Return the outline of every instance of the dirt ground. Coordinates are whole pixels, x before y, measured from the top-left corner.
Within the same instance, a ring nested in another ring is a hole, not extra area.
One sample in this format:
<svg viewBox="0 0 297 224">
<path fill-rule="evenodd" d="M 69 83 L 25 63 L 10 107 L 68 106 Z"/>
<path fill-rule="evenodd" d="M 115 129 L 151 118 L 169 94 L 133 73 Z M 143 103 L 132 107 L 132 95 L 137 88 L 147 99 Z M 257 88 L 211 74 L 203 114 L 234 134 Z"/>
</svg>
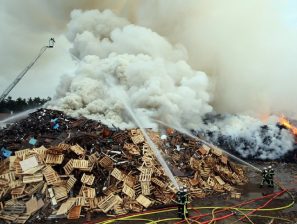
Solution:
<svg viewBox="0 0 297 224">
<path fill-rule="evenodd" d="M 259 186 L 261 182 L 261 173 L 251 169 L 252 168 L 247 168 L 247 173 L 250 181 L 245 185 L 237 188 L 242 194 L 241 199 L 231 199 L 228 194 L 213 195 L 203 199 L 192 201 L 189 207 L 227 206 L 231 207 L 242 202 L 264 196 L 281 190 L 280 186 L 276 186 L 272 189 L 267 187 L 260 188 Z M 281 186 L 289 190 L 296 201 L 297 191 L 297 164 L 293 164 L 272 162 L 254 162 L 251 164 L 261 169 L 264 167 L 272 164 L 275 170 L 275 181 Z M 283 210 L 254 212 L 253 215 L 257 215 L 281 217 L 292 221 L 287 223 L 287 221 L 268 218 L 250 217 L 251 222 L 246 219 L 235 223 L 275 224 L 292 223 L 297 223 L 297 206 L 295 202 L 292 207 Z M 266 208 L 273 208 L 286 206 L 292 202 L 292 198 L 286 193 L 281 196 L 273 200 Z M 176 218 L 178 213 L 174 210 L 166 212 L 152 215 L 141 216 L 140 218 L 154 220 L 155 221 L 168 218 Z M 237 213 L 224 220 L 218 221 L 215 223 L 230 224 L 242 217 L 238 212 Z M 56 223 L 60 222 L 65 223 L 87 223 L 84 216 L 80 220 L 70 221 L 64 219 L 56 220 L 49 220 L 45 223 Z M 91 221 L 90 223 L 100 223 L 107 218 L 104 214 L 92 214 Z M 262 205 L 270 199 L 271 197 L 249 204 L 243 208 L 256 208 Z M 190 210 L 190 218 L 197 216 L 197 215 L 208 213 L 212 211 L 211 209 L 199 210 L 199 214 L 197 210 Z M 114 224 L 127 223 L 138 223 L 136 224 L 149 223 L 146 221 L 137 220 L 129 221 L 115 221 Z M 198 220 L 200 222 L 207 221 L 212 219 L 211 215 Z M 218 214 L 216 217 L 230 214 L 230 211 L 225 211 Z M 157 223 L 177 223 L 179 220 L 159 222 Z M 199 223 L 197 222 L 191 222 L 189 219 L 189 223 Z"/>
</svg>

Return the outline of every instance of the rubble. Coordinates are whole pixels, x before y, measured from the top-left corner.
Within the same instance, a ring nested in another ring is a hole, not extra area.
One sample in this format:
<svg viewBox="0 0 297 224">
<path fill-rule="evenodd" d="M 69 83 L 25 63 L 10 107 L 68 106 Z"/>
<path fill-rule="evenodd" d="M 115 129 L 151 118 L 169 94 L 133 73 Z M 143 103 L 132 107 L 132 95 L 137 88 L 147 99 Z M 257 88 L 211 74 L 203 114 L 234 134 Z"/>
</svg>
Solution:
<svg viewBox="0 0 297 224">
<path fill-rule="evenodd" d="M 170 181 L 146 141 L 139 129 L 127 130 L 121 130 L 114 128 L 109 128 L 99 122 L 82 118 L 75 119 L 67 116 L 59 111 L 41 109 L 31 114 L 27 118 L 0 130 L 1 148 L 11 151 L 12 155 L 2 154 L 0 166 L 0 218 L 8 223 L 24 223 L 37 217 L 41 219 L 63 218 L 76 219 L 91 212 L 100 212 L 114 214 L 124 214 L 132 211 L 137 212 L 155 206 L 165 206 L 173 203 L 177 190 Z M 229 160 L 220 149 L 209 147 L 169 129 L 167 138 L 160 138 L 160 134 L 151 130 L 147 130 L 150 137 L 158 147 L 176 176 L 179 184 L 189 189 L 191 199 L 202 198 L 214 193 L 229 192 L 231 197 L 237 198 L 241 196 L 236 191 L 235 186 L 243 184 L 247 181 L 243 169 Z M 33 137 L 37 141 L 31 145 Z M 52 123 L 55 119 L 54 129 Z"/>
</svg>

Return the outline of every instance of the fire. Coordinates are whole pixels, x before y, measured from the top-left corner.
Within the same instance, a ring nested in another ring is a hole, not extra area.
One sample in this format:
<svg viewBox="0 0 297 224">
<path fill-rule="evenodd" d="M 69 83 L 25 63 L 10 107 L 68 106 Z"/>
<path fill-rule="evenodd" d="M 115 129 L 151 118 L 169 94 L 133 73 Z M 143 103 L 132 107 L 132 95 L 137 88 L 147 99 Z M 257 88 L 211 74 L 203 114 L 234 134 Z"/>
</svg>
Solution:
<svg viewBox="0 0 297 224">
<path fill-rule="evenodd" d="M 287 120 L 283 114 L 279 119 L 279 123 L 288 129 L 296 136 L 297 136 L 297 127 L 296 127 L 293 125 L 292 125 L 288 119 Z"/>
</svg>

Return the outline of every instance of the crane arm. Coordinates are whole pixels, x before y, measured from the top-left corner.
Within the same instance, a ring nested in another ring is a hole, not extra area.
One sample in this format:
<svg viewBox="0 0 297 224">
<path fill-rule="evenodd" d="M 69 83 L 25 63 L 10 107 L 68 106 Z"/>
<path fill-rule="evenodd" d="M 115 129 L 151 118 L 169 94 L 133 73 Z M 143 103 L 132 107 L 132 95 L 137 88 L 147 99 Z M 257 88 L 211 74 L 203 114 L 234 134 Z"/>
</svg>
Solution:
<svg viewBox="0 0 297 224">
<path fill-rule="evenodd" d="M 53 38 L 51 38 L 48 46 L 45 46 L 41 48 L 39 53 L 35 59 L 19 74 L 16 78 L 5 90 L 0 97 L 0 102 L 2 102 L 7 96 L 11 91 L 25 75 L 31 68 L 36 62 L 43 54 L 46 50 L 48 48 L 53 48 L 53 46 L 54 42 L 55 42 Z"/>
</svg>

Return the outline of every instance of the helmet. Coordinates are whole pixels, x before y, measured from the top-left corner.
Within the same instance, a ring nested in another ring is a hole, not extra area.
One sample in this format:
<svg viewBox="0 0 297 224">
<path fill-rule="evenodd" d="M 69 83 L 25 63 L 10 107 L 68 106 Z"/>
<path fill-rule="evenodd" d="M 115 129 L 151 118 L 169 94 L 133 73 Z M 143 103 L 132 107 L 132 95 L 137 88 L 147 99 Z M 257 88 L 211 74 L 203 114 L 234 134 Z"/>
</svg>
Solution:
<svg viewBox="0 0 297 224">
<path fill-rule="evenodd" d="M 268 168 L 266 167 L 262 168 L 265 170 Z"/>
<path fill-rule="evenodd" d="M 268 169 L 271 169 L 272 168 L 271 164 L 269 167 L 268 165 Z"/>
</svg>

